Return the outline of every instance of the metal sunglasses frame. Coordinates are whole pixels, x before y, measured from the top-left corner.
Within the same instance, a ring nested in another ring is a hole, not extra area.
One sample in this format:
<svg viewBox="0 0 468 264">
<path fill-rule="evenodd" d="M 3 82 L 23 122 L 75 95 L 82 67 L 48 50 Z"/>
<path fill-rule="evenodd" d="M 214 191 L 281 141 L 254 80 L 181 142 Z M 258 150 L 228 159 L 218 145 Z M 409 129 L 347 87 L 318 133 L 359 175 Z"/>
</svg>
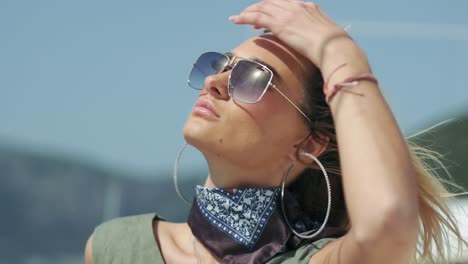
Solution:
<svg viewBox="0 0 468 264">
<path fill-rule="evenodd" d="M 259 102 L 262 98 L 270 86 L 273 88 L 284 98 L 297 110 L 300 112 L 309 123 L 313 123 L 311 121 L 303 111 L 290 99 L 275 85 L 272 81 L 274 74 L 271 69 L 270 69 L 265 65 L 259 62 L 249 59 L 237 56 L 230 53 L 224 53 L 209 51 L 211 52 L 206 52 L 200 55 L 199 58 L 205 54 L 210 53 L 215 53 L 224 56 L 228 59 L 226 64 L 222 68 L 223 71 L 227 66 L 231 67 L 228 80 L 228 93 L 231 98 L 236 101 L 244 103 L 253 104 Z M 237 99 L 232 95 L 231 74 L 234 69 L 240 61 L 247 61 L 255 64 L 260 66 L 264 70 L 268 71 L 270 73 L 270 77 L 268 82 L 263 91 L 257 100 L 252 102 L 249 102 Z M 195 64 L 197 62 L 193 63 L 192 72 L 194 67 L 195 67 L 202 73 L 207 77 L 208 75 L 204 73 L 201 68 Z M 193 88 L 200 90 L 204 88 L 199 88 L 195 87 L 190 84 L 190 78 L 188 81 L 188 85 Z M 234 62 L 237 58 L 241 59 L 235 63 Z"/>
</svg>

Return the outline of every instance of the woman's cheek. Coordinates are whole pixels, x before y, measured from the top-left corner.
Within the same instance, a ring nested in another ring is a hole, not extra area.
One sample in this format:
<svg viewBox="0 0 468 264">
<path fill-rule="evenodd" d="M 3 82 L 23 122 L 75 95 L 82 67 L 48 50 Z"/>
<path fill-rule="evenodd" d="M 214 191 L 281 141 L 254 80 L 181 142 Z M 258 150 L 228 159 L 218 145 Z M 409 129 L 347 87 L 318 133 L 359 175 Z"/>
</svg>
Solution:
<svg viewBox="0 0 468 264">
<path fill-rule="evenodd" d="M 253 117 L 259 124 L 272 120 L 273 116 L 274 116 L 275 112 L 280 111 L 282 105 L 279 96 L 276 92 L 269 88 L 265 93 L 260 101 L 254 104 L 244 104 L 246 109 Z"/>
</svg>

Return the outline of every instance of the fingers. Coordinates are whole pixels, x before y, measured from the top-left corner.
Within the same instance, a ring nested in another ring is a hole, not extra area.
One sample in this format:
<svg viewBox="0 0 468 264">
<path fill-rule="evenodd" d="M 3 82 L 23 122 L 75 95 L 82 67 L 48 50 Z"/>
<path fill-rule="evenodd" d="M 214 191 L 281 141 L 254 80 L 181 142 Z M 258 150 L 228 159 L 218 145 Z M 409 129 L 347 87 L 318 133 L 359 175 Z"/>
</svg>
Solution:
<svg viewBox="0 0 468 264">
<path fill-rule="evenodd" d="M 248 7 L 238 15 L 232 16 L 229 19 L 237 24 L 251 24 L 254 29 L 265 28 L 270 28 L 274 20 L 273 18 L 278 16 L 276 15 L 281 13 L 281 8 L 272 1 L 263 1 L 252 5 Z"/>
<path fill-rule="evenodd" d="M 263 27 L 267 28 L 271 27 L 273 22 L 279 20 L 282 15 L 291 10 L 291 6 L 295 4 L 296 5 L 301 2 L 304 2 L 301 0 L 264 0 L 248 7 L 238 15 L 232 16 L 229 19 L 237 24 L 251 24 L 255 30 Z"/>
<path fill-rule="evenodd" d="M 292 10 L 292 6 L 296 5 L 304 1 L 300 0 L 264 0 L 262 1 L 261 1 L 251 5 L 242 11 L 241 14 L 244 12 L 251 12 L 255 11 L 264 13 L 271 16 L 281 15 L 284 11 Z"/>
<path fill-rule="evenodd" d="M 293 11 L 295 7 L 296 8 L 300 6 L 305 3 L 303 0 L 263 0 L 263 2 L 273 4 L 280 8 L 284 11 Z"/>
<path fill-rule="evenodd" d="M 254 29 L 265 28 L 270 30 L 274 23 L 278 24 L 281 20 L 283 25 L 298 15 L 306 11 L 306 13 L 317 13 L 321 12 L 316 4 L 311 2 L 305 2 L 302 0 L 263 0 L 248 7 L 238 15 L 231 16 L 229 19 L 237 24 L 248 24 L 252 25 Z"/>
<path fill-rule="evenodd" d="M 282 11 L 282 7 L 279 5 L 274 2 L 276 1 L 264 1 L 257 3 L 250 6 L 246 8 L 243 12 L 255 12 L 255 11 L 264 13 L 268 15 L 273 16 L 280 13 Z"/>
<path fill-rule="evenodd" d="M 263 28 L 267 28 L 269 29 L 273 21 L 273 17 L 267 14 L 260 12 L 256 11 L 253 11 L 249 12 L 242 12 L 241 14 L 229 17 L 229 19 L 233 22 L 237 24 L 248 24 L 252 25 L 255 29 Z"/>
</svg>

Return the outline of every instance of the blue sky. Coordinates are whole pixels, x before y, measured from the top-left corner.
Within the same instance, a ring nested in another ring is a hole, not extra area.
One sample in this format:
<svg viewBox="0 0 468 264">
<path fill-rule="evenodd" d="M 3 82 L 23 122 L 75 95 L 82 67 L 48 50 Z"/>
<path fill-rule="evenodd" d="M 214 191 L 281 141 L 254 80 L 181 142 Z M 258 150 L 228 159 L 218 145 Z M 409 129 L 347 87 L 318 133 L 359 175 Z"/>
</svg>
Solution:
<svg viewBox="0 0 468 264">
<path fill-rule="evenodd" d="M 183 141 L 181 130 L 198 92 L 187 87 L 187 78 L 192 63 L 200 53 L 210 50 L 223 51 L 230 50 L 257 32 L 246 26 L 234 25 L 228 20 L 228 16 L 238 13 L 254 1 L 216 1 L 212 0 L 194 1 L 89 1 L 44 0 L 40 1 L 2 0 L 0 6 L 0 143 L 17 146 L 40 152 L 64 155 L 123 172 L 133 172 L 150 177 L 168 177 L 178 150 Z M 404 134 L 409 134 L 468 109 L 468 19 L 466 15 L 468 0 L 436 1 L 361 1 L 316 1 L 329 16 L 342 26 L 352 24 L 349 33 L 365 50 L 375 74 L 379 78 L 382 90 Z M 189 168 L 206 166 L 200 154 L 190 149 L 180 165 Z"/>
</svg>

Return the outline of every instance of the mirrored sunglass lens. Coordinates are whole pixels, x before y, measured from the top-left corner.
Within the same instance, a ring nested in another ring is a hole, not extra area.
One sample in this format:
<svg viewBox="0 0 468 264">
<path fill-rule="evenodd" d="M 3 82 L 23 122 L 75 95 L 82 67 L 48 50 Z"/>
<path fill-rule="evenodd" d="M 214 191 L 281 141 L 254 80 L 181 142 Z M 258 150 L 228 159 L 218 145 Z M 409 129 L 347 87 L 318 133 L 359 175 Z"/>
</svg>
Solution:
<svg viewBox="0 0 468 264">
<path fill-rule="evenodd" d="M 201 89 L 204 87 L 205 77 L 216 74 L 222 70 L 224 66 L 228 63 L 228 57 L 220 53 L 212 52 L 202 54 L 195 63 L 189 76 L 189 85 L 196 89 Z"/>
<path fill-rule="evenodd" d="M 266 69 L 262 66 L 254 62 L 250 61 L 239 61 L 232 70 L 231 74 L 230 83 L 231 94 L 235 100 L 247 103 L 253 103 L 257 101 L 264 92 L 267 85 L 271 78 L 271 73 Z"/>
</svg>

